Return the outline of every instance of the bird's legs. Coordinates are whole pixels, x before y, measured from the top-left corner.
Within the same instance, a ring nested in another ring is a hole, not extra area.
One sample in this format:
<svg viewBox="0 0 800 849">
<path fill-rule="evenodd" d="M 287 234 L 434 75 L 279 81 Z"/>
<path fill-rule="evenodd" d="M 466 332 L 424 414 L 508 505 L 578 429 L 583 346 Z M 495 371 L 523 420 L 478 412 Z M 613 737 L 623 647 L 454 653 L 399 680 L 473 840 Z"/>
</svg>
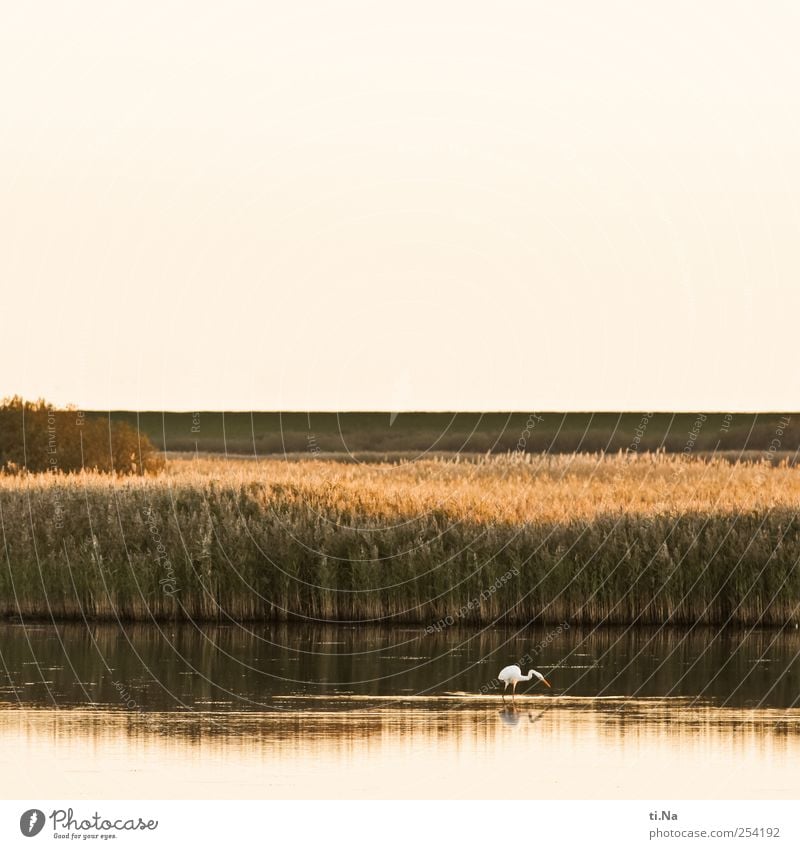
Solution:
<svg viewBox="0 0 800 849">
<path fill-rule="evenodd" d="M 515 702 L 515 694 L 516 682 L 515 680 L 512 684 L 512 704 L 516 703 Z"/>
<path fill-rule="evenodd" d="M 504 689 L 502 692 L 502 698 L 504 704 L 505 702 L 505 692 L 508 686 L 508 682 L 504 682 Z"/>
</svg>

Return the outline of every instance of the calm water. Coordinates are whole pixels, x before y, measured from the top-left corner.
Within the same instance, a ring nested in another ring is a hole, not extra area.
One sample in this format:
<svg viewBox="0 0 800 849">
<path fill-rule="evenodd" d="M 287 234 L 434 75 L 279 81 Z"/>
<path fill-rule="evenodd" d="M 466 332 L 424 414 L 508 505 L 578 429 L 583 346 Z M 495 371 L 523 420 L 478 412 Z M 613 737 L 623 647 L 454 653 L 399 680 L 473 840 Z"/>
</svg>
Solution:
<svg viewBox="0 0 800 849">
<path fill-rule="evenodd" d="M 190 798 L 352 797 L 673 798 L 797 798 L 800 790 L 800 634 L 771 632 L 533 630 L 468 632 L 454 628 L 430 635 L 418 628 L 373 629 L 303 627 L 20 626 L 0 625 L 0 780 L 5 798 L 147 797 Z M 514 709 L 502 703 L 493 677 L 501 667 L 530 655 L 554 688 L 522 684 Z"/>
</svg>

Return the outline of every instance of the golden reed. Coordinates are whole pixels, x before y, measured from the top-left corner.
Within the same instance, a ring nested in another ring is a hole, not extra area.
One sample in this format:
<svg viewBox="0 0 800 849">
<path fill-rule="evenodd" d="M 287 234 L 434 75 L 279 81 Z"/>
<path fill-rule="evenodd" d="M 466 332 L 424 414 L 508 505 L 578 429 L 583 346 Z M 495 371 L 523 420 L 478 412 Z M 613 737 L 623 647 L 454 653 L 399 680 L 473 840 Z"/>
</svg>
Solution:
<svg viewBox="0 0 800 849">
<path fill-rule="evenodd" d="M 321 460 L 170 460 L 161 473 L 127 478 L 97 473 L 0 475 L 0 510 L 4 563 L 0 571 L 0 613 L 7 616 L 87 619 L 317 620 L 434 623 L 458 615 L 459 624 L 550 622 L 598 623 L 753 624 L 795 627 L 800 603 L 799 471 L 783 464 L 694 459 L 662 454 L 583 455 L 515 455 L 364 464 Z"/>
</svg>

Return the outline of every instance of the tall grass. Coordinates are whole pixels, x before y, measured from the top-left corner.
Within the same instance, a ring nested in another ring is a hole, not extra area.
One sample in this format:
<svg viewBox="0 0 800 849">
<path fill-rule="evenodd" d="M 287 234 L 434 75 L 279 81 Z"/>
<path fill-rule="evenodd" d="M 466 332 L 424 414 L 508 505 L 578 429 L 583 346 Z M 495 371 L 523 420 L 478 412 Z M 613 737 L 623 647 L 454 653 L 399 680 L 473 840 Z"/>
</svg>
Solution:
<svg viewBox="0 0 800 849">
<path fill-rule="evenodd" d="M 278 461 L 172 460 L 160 474 L 129 479 L 99 474 L 0 476 L 0 511 L 5 561 L 0 569 L 0 614 L 65 618 L 292 619 L 409 622 L 436 627 L 503 622 L 714 623 L 781 625 L 798 620 L 800 600 L 800 470 L 782 465 L 686 459 L 662 454 L 634 455 L 529 455 L 365 465 L 320 460 Z"/>
</svg>

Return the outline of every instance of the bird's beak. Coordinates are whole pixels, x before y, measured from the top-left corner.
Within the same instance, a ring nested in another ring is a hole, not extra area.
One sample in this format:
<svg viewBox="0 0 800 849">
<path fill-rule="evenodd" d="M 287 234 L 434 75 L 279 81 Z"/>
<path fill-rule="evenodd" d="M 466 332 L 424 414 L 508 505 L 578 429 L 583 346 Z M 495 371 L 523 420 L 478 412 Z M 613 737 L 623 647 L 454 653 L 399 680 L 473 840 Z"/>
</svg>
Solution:
<svg viewBox="0 0 800 849">
<path fill-rule="evenodd" d="M 543 683 L 547 685 L 547 686 L 551 688 L 551 684 L 548 682 L 546 678 L 542 678 Z"/>
</svg>

